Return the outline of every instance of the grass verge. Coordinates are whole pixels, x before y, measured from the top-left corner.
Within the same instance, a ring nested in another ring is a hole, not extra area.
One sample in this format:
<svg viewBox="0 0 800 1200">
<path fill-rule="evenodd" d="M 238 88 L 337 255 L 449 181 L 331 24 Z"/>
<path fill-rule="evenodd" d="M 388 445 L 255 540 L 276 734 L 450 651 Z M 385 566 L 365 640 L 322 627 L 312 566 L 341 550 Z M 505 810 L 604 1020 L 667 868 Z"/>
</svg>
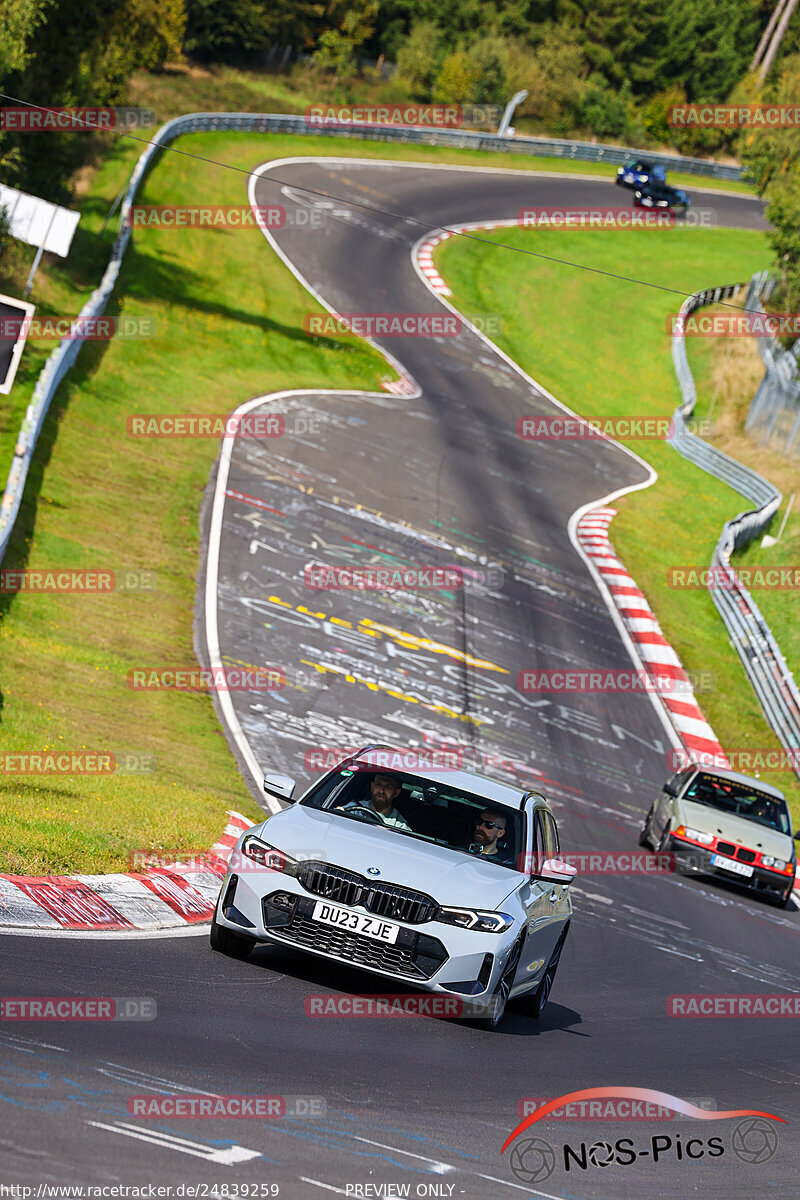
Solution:
<svg viewBox="0 0 800 1200">
<path fill-rule="evenodd" d="M 570 408 L 587 417 L 669 416 L 681 398 L 672 366 L 666 321 L 679 307 L 681 296 L 715 283 L 747 278 L 769 260 L 765 234 L 739 230 L 677 228 L 663 231 L 529 231 L 505 229 L 484 237 L 560 259 L 677 289 L 677 296 L 542 259 L 529 259 L 476 242 L 452 239 L 438 247 L 437 263 L 453 291 L 453 302 L 461 311 L 501 314 L 504 327 L 496 341 L 511 357 Z M 681 565 L 707 565 L 724 521 L 742 509 L 741 496 L 682 459 L 663 441 L 635 441 L 629 445 L 660 473 L 656 486 L 619 501 L 611 537 L 619 554 L 647 595 L 667 637 L 691 672 L 714 669 L 715 687 L 697 697 L 725 748 L 778 748 L 707 591 L 673 590 L 667 584 L 667 569 Z M 701 403 L 697 417 L 706 416 L 716 364 L 715 348 L 709 344 L 691 346 Z M 794 775 L 784 772 L 768 776 L 789 795 L 796 823 L 800 817 L 800 788 Z M 781 604 L 782 622 L 797 627 L 797 612 Z"/>
<path fill-rule="evenodd" d="M 152 412 L 224 413 L 254 395 L 287 386 L 374 389 L 389 373 L 382 358 L 362 342 L 308 338 L 302 331 L 303 315 L 314 308 L 310 298 L 272 252 L 257 229 L 227 231 L 137 230 L 109 313 L 151 317 L 156 335 L 146 342 L 120 339 L 86 346 L 57 396 L 37 451 L 18 525 L 4 565 L 43 570 L 55 566 L 151 571 L 156 590 L 93 595 L 22 594 L 0 598 L 3 751 L 40 752 L 53 748 L 155 756 L 156 769 L 144 775 L 0 777 L 0 870 L 27 873 L 123 870 L 130 850 L 184 851 L 208 847 L 220 833 L 225 808 L 237 807 L 255 818 L 258 812 L 237 771 L 208 695 L 129 690 L 127 671 L 142 666 L 183 667 L 193 666 L 192 617 L 198 561 L 198 512 L 218 445 L 213 439 L 135 440 L 126 435 L 126 420 L 132 414 Z M 143 201 L 229 203 L 247 202 L 243 176 L 166 154 L 144 187 Z M 252 138 L 187 137 L 183 147 L 247 169 L 259 159 Z M 109 207 L 102 192 L 95 200 L 98 210 Z"/>
</svg>

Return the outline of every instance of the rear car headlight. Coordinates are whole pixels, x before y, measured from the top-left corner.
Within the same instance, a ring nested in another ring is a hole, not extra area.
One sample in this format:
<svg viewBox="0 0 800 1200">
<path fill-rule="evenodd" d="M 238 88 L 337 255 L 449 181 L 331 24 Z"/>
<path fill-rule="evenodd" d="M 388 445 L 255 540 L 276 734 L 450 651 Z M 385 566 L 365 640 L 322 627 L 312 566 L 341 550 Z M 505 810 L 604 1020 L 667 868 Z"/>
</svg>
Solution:
<svg viewBox="0 0 800 1200">
<path fill-rule="evenodd" d="M 771 856 L 761 855 L 761 861 L 762 865 L 780 872 L 786 873 L 791 872 L 793 864 L 787 862 Z"/>
<path fill-rule="evenodd" d="M 445 923 L 476 931 L 484 932 L 501 933 L 508 929 L 513 923 L 513 917 L 503 912 L 467 909 L 451 907 L 440 907 L 437 911 L 435 919 Z"/>
<path fill-rule="evenodd" d="M 696 842 L 702 845 L 712 845 L 715 840 L 714 836 L 696 830 L 690 827 L 682 826 L 678 826 L 674 832 L 675 836 Z"/>
<path fill-rule="evenodd" d="M 281 850 L 274 847 L 253 835 L 248 835 L 244 840 L 241 846 L 241 854 L 257 867 L 269 871 L 284 873 L 291 876 L 295 875 L 299 863 Z M 249 863 L 242 863 L 240 869 L 244 871 L 248 869 Z"/>
</svg>

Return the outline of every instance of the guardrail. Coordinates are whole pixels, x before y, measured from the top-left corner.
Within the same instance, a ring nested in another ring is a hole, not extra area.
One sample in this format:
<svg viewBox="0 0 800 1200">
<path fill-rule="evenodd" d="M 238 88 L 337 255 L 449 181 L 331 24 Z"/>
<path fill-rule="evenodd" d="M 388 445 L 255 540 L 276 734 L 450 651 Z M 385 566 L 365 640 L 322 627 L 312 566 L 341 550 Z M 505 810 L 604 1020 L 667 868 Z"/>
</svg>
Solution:
<svg viewBox="0 0 800 1200">
<path fill-rule="evenodd" d="M 749 592 L 740 581 L 730 563 L 730 555 L 764 531 L 781 505 L 781 494 L 770 482 L 690 432 L 686 426 L 696 406 L 696 387 L 688 362 L 684 336 L 679 332 L 672 337 L 673 361 L 683 400 L 674 415 L 670 444 L 685 458 L 736 490 L 755 506 L 726 521 L 712 556 L 709 591 L 770 724 L 784 748 L 794 753 L 794 769 L 800 778 L 800 693 L 769 626 Z M 688 298 L 681 307 L 680 316 L 684 317 L 698 308 L 730 298 L 746 285 L 734 284 L 699 292 Z M 745 308 L 755 308 L 767 277 L 758 274 L 750 283 Z"/>
<path fill-rule="evenodd" d="M 101 315 L 117 282 L 121 262 L 132 232 L 126 218 L 138 186 L 162 146 L 186 133 L 222 130 L 264 133 L 291 133 L 467 148 L 549 156 L 618 164 L 635 155 L 689 172 L 727 179 L 740 179 L 743 168 L 679 156 L 659 155 L 614 146 L 540 138 L 499 138 L 495 135 L 459 130 L 426 130 L 395 126 L 313 126 L 303 116 L 286 114 L 237 114 L 199 113 L 178 117 L 162 126 L 137 161 L 122 202 L 118 235 L 102 280 L 79 314 L 81 318 Z M 6 487 L 0 506 L 0 559 L 2 563 L 18 514 L 33 453 L 56 388 L 74 362 L 85 339 L 63 340 L 49 357 L 39 377 L 18 436 Z"/>
<path fill-rule="evenodd" d="M 800 356 L 800 338 L 788 350 L 782 349 L 774 337 L 758 337 L 759 352 L 765 367 L 765 374 L 751 402 L 745 422 L 745 431 L 765 444 L 772 442 L 775 448 L 784 454 L 797 456 L 800 452 L 800 380 L 798 376 L 798 360 Z M 763 301 L 768 300 L 778 280 L 764 272 L 753 278 L 749 292 L 747 307 L 757 312 L 765 312 Z"/>
</svg>

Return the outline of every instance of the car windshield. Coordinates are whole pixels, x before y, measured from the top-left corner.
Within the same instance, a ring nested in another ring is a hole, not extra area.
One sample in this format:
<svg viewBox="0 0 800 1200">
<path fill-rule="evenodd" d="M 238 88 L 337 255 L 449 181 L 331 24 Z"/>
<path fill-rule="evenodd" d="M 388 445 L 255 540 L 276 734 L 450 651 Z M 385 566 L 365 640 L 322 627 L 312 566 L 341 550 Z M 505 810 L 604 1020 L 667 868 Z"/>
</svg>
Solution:
<svg viewBox="0 0 800 1200">
<path fill-rule="evenodd" d="M 435 844 L 476 857 L 488 863 L 516 870 L 524 850 L 524 817 L 519 811 L 484 800 L 480 795 L 420 776 L 396 772 L 384 772 L 352 762 L 348 767 L 326 778 L 300 803 L 327 812 L 341 819 L 365 824 L 384 830 L 388 837 L 400 836 Z"/>
<path fill-rule="evenodd" d="M 701 772 L 694 778 L 684 794 L 684 799 L 701 804 L 744 818 L 787 834 L 791 833 L 791 825 L 785 800 L 759 791 L 756 786 Z"/>
</svg>

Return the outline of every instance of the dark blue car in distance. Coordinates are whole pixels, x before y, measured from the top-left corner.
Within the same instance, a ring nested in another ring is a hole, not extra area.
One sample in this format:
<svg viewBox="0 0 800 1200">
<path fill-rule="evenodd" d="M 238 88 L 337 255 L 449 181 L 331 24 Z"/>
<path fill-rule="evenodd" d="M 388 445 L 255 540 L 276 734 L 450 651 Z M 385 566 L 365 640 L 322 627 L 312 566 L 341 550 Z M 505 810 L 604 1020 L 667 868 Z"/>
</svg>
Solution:
<svg viewBox="0 0 800 1200">
<path fill-rule="evenodd" d="M 640 159 L 631 159 L 618 168 L 616 181 L 617 185 L 636 189 L 652 182 L 664 183 L 666 179 L 666 171 L 663 165 Z"/>
</svg>

